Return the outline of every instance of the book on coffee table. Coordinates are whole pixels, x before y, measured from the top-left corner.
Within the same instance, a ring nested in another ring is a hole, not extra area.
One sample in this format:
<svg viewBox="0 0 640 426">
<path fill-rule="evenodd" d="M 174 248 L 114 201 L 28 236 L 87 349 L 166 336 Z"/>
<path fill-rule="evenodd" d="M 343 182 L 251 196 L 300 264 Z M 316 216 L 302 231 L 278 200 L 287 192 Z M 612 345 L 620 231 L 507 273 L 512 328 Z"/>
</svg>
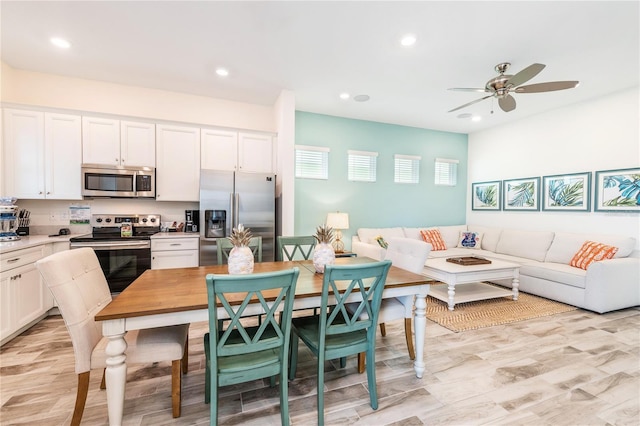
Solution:
<svg viewBox="0 0 640 426">
<path fill-rule="evenodd" d="M 490 260 L 484 258 L 473 256 L 464 256 L 460 257 L 456 257 L 448 258 L 445 261 L 464 266 L 474 265 L 487 264 L 491 264 Z"/>
</svg>

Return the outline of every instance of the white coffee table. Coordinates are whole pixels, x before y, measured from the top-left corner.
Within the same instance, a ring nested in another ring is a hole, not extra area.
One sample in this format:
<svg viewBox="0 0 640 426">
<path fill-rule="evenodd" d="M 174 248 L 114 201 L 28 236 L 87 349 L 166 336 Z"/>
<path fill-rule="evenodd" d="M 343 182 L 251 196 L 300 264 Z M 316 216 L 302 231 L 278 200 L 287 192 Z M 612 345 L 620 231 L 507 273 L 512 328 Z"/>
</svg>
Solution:
<svg viewBox="0 0 640 426">
<path fill-rule="evenodd" d="M 460 303 L 501 297 L 512 296 L 514 301 L 518 299 L 519 269 L 520 265 L 500 260 L 492 259 L 490 264 L 472 265 L 464 266 L 449 262 L 444 258 L 427 259 L 424 270 L 425 275 L 447 284 L 446 288 L 440 285 L 432 285 L 430 295 L 437 299 L 448 303 L 448 310 L 454 310 L 455 303 Z M 484 283 L 481 281 L 498 280 L 501 279 L 512 279 L 512 290 L 504 289 Z"/>
</svg>

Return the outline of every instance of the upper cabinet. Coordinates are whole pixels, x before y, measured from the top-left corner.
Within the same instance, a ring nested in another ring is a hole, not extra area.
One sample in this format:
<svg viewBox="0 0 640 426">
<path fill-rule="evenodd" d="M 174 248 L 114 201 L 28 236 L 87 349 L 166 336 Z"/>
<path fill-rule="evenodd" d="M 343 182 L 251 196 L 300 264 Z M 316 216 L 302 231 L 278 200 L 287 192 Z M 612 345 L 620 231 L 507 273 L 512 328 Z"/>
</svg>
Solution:
<svg viewBox="0 0 640 426">
<path fill-rule="evenodd" d="M 117 166 L 143 166 L 156 167 L 155 148 L 155 125 L 151 123 L 124 121 L 106 118 L 82 116 L 82 162 L 90 164 L 103 164 Z"/>
<path fill-rule="evenodd" d="M 238 132 L 220 130 L 202 129 L 201 138 L 201 168 L 206 169 L 230 171 L 235 171 L 237 167 Z"/>
<path fill-rule="evenodd" d="M 273 158 L 274 154 L 273 145 L 273 138 L 269 135 L 240 132 L 238 136 L 238 168 L 240 171 L 251 172 L 274 173 L 275 170 Z"/>
<path fill-rule="evenodd" d="M 121 139 L 120 143 L 121 165 L 126 166 L 141 166 L 156 167 L 156 124 L 150 123 L 127 121 L 121 121 L 120 125 Z"/>
<path fill-rule="evenodd" d="M 200 128 L 158 124 L 156 128 L 156 150 L 157 158 L 156 181 L 156 201 L 199 201 L 200 153 Z"/>
<path fill-rule="evenodd" d="M 3 162 L 4 194 L 25 199 L 52 199 L 81 200 L 81 116 L 74 115 L 14 109 L 5 109 L 3 113 L 4 133 L 4 155 Z"/>
<path fill-rule="evenodd" d="M 202 129 L 201 168 L 206 169 L 253 172 L 260 172 L 271 173 L 275 172 L 273 157 L 274 153 L 272 136 L 258 133 L 240 132 L 206 129 Z"/>
</svg>

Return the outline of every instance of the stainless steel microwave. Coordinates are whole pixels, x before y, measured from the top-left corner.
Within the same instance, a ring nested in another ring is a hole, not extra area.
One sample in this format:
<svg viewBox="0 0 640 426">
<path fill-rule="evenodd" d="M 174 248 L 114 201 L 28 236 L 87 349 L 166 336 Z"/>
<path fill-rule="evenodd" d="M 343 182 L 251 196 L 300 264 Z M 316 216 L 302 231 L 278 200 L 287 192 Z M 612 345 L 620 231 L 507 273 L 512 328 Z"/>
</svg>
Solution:
<svg viewBox="0 0 640 426">
<path fill-rule="evenodd" d="M 88 198 L 100 197 L 119 198 L 155 198 L 156 193 L 155 188 L 155 168 L 144 167 L 113 166 L 90 164 L 82 164 L 82 196 Z"/>
</svg>

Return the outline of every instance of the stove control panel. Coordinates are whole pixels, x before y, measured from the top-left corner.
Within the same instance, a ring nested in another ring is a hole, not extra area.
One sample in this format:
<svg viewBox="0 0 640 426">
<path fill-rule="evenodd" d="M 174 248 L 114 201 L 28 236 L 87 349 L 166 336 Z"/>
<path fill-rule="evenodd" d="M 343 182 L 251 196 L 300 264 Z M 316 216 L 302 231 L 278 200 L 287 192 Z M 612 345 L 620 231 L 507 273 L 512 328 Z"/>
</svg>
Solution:
<svg viewBox="0 0 640 426">
<path fill-rule="evenodd" d="M 94 228 L 111 227 L 119 227 L 124 223 L 129 223 L 134 227 L 140 227 L 144 226 L 159 227 L 161 222 L 161 215 L 157 214 L 118 214 L 114 215 L 108 214 L 94 214 L 91 218 L 91 224 Z"/>
</svg>

